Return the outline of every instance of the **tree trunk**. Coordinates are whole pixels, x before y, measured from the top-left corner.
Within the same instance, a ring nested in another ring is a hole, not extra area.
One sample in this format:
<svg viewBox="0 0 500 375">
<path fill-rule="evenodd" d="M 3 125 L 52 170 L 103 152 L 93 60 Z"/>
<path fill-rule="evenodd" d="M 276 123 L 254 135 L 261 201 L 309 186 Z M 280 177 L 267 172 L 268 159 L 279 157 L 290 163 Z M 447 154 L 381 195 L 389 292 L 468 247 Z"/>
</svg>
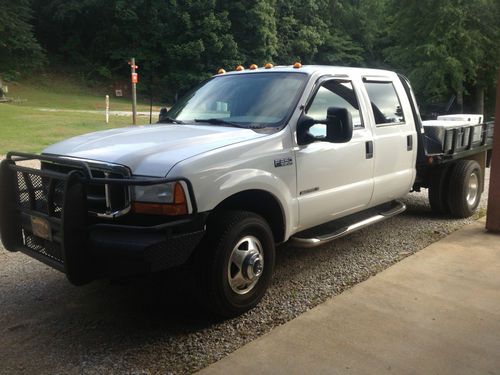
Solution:
<svg viewBox="0 0 500 375">
<path fill-rule="evenodd" d="M 474 109 L 475 113 L 480 114 L 484 114 L 484 104 L 485 88 L 480 86 L 476 86 L 475 89 L 475 96 Z"/>
<path fill-rule="evenodd" d="M 464 102 L 463 97 L 464 93 L 463 82 L 460 82 L 457 91 L 457 109 L 458 113 L 463 113 L 463 104 Z"/>
</svg>

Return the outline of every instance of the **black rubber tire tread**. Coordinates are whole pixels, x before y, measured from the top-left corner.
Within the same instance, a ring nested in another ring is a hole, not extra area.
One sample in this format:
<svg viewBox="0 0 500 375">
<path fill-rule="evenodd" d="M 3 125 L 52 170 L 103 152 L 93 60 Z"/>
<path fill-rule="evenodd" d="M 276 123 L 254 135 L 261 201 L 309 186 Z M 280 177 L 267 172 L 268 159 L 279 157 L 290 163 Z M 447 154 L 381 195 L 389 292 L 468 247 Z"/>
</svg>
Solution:
<svg viewBox="0 0 500 375">
<path fill-rule="evenodd" d="M 430 171 L 429 180 L 428 198 L 432 211 L 438 214 L 450 214 L 450 208 L 448 202 L 448 196 L 450 179 L 450 175 L 454 165 L 447 165 L 445 164 Z"/>
<path fill-rule="evenodd" d="M 214 214 L 207 223 L 207 234 L 200 245 L 196 252 L 195 264 L 196 274 L 196 293 L 199 301 L 204 308 L 219 316 L 230 318 L 240 315 L 257 305 L 265 294 L 272 279 L 275 257 L 275 246 L 272 232 L 265 219 L 255 213 L 244 211 L 231 211 L 227 210 Z M 255 287 L 245 295 L 238 295 L 231 290 L 227 280 L 226 268 L 228 259 L 233 247 L 243 233 L 254 234 L 259 238 L 264 249 L 264 272 Z"/>
<path fill-rule="evenodd" d="M 450 209 L 452 215 L 458 218 L 466 218 L 472 216 L 480 202 L 481 194 L 483 190 L 483 185 L 482 172 L 481 168 L 477 162 L 472 160 L 458 160 L 455 164 L 451 173 L 450 178 L 448 201 Z M 468 178 L 475 170 L 477 174 L 479 182 L 479 189 L 477 198 L 475 203 L 472 207 L 468 205 L 466 199 L 468 187 Z"/>
</svg>

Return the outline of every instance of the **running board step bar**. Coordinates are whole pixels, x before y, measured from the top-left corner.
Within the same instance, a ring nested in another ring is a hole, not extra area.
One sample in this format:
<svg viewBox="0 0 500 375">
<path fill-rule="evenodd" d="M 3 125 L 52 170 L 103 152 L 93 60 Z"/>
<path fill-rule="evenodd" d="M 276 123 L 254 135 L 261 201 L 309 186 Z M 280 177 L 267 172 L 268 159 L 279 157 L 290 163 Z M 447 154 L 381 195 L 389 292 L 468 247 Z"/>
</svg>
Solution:
<svg viewBox="0 0 500 375">
<path fill-rule="evenodd" d="M 313 247 L 319 246 L 337 239 L 361 229 L 381 221 L 388 219 L 401 213 L 406 210 L 406 205 L 400 201 L 394 201 L 394 206 L 387 210 L 365 219 L 347 226 L 345 226 L 331 233 L 317 236 L 311 238 L 291 237 L 291 244 L 300 247 L 312 248 Z"/>
</svg>

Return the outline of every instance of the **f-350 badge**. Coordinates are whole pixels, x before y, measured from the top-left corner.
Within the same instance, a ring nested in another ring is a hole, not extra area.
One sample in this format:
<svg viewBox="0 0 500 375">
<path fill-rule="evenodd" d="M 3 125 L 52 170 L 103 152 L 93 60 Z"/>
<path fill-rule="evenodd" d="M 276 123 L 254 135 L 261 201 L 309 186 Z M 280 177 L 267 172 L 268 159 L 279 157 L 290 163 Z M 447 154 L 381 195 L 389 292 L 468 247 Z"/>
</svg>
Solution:
<svg viewBox="0 0 500 375">
<path fill-rule="evenodd" d="M 274 165 L 277 169 L 277 167 L 282 167 L 286 166 L 293 165 L 293 159 L 291 158 L 283 158 L 281 159 L 275 159 L 274 161 Z"/>
</svg>

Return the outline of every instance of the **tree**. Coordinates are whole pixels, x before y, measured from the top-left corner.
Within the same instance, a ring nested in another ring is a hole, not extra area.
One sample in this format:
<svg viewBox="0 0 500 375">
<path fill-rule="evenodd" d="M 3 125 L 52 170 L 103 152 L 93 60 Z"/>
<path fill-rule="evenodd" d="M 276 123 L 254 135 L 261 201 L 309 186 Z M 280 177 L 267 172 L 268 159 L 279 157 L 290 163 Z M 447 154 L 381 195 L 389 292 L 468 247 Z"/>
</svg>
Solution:
<svg viewBox="0 0 500 375">
<path fill-rule="evenodd" d="M 371 0 L 367 1 L 353 0 L 337 0 L 337 15 L 335 21 L 339 30 L 348 35 L 354 44 L 358 47 L 362 57 L 362 64 L 366 64 L 371 67 L 387 68 L 382 51 L 389 46 L 390 41 L 388 39 L 389 32 L 387 22 L 387 18 L 391 11 L 388 7 L 388 0 Z"/>
<path fill-rule="evenodd" d="M 19 75 L 23 71 L 41 66 L 45 63 L 45 57 L 42 49 L 33 35 L 33 31 L 30 22 L 32 15 L 29 5 L 29 0 L 20 0 L 14 1 L 4 0 L 0 0 L 0 77 L 8 78 Z"/>
<path fill-rule="evenodd" d="M 88 77 L 106 81 L 117 75 L 128 76 L 127 60 L 132 56 L 136 57 L 143 84 L 139 88 L 151 89 L 162 96 L 171 96 L 210 76 L 220 68 L 231 69 L 238 64 L 248 65 L 254 63 L 261 66 L 266 62 L 289 65 L 296 60 L 306 64 L 351 65 L 395 69 L 409 76 L 417 93 L 428 102 L 441 101 L 454 92 L 459 99 L 473 93 L 480 112 L 485 94 L 494 86 L 499 57 L 500 33 L 500 0 L 256 0 L 252 2 L 241 0 L 61 0 L 32 0 L 36 36 L 53 61 L 73 66 Z M 31 32 L 29 0 L 19 0 L 0 7 L 0 14 L 7 22 L 0 27 L 1 44 L 10 48 L 1 48 L 0 55 L 9 54 L 10 65 L 42 61 L 40 48 Z M 13 35 L 23 36 L 23 42 L 7 42 L 6 31 L 15 27 L 23 30 Z M 13 59 L 14 44 L 21 47 L 16 53 L 26 58 Z"/>
<path fill-rule="evenodd" d="M 348 0 L 308 0 L 304 1 L 292 0 L 277 0 L 278 34 L 279 43 L 278 50 L 278 59 L 285 64 L 289 64 L 296 60 L 308 63 L 358 65 L 363 62 L 363 50 L 361 45 L 351 38 L 352 31 L 356 29 L 351 23 L 343 22 L 344 18 L 352 16 L 354 8 Z"/>
<path fill-rule="evenodd" d="M 252 2 L 244 1 L 225 1 L 223 0 L 219 2 L 219 8 L 228 12 L 228 16 L 231 26 L 231 32 L 237 45 L 240 54 L 239 58 L 242 63 L 247 66 L 253 63 L 261 65 L 271 61 L 276 57 L 278 42 L 276 26 L 275 4 L 275 0 L 257 0 Z"/>
<path fill-rule="evenodd" d="M 498 21 L 500 18 L 500 2 L 492 0 L 486 0 L 482 1 L 474 1 L 471 5 L 471 10 L 469 28 L 477 28 L 478 32 L 478 38 L 477 42 L 480 46 L 480 55 L 477 60 L 475 79 L 468 82 L 475 98 L 474 109 L 476 113 L 485 113 L 485 91 L 488 89 L 494 89 L 496 85 L 497 74 L 500 60 L 500 52 L 499 48 L 500 42 L 500 26 Z"/>
<path fill-rule="evenodd" d="M 323 42 L 318 49 L 318 54 L 315 59 L 319 64 L 334 65 L 351 65 L 358 66 L 364 64 L 364 52 L 363 43 L 366 33 L 365 20 L 362 14 L 357 0 L 331 0 L 323 3 L 320 13 L 324 15 L 324 21 L 327 26 L 327 31 L 323 36 Z"/>
<path fill-rule="evenodd" d="M 279 63 L 287 64 L 291 64 L 295 61 L 300 61 L 304 63 L 310 63 L 314 62 L 320 46 L 323 44 L 328 33 L 328 26 L 323 17 L 331 17 L 329 13 L 326 14 L 320 11 L 325 10 L 327 1 L 323 0 L 277 0 L 276 7 L 278 42 L 278 54 L 277 59 Z"/>
<path fill-rule="evenodd" d="M 497 11 L 498 3 L 494 0 L 390 0 L 391 17 L 389 21 L 392 45 L 384 51 L 389 63 L 407 73 L 417 92 L 427 98 L 429 102 L 442 100 L 452 90 L 456 95 L 459 106 L 463 107 L 463 97 L 466 86 L 475 86 L 486 74 L 480 70 L 489 71 L 498 63 L 499 52 L 496 47 L 500 41 L 498 37 L 499 27 L 493 16 L 486 26 L 483 22 L 487 19 L 485 13 Z"/>
<path fill-rule="evenodd" d="M 170 1 L 158 0 L 116 0 L 104 2 L 97 0 L 36 0 L 35 5 L 38 16 L 36 29 L 42 43 L 51 54 L 64 62 L 81 67 L 87 75 L 106 80 L 118 72 L 124 76 L 129 73 L 126 61 L 134 55 L 140 67 L 139 74 L 156 87 L 155 91 L 164 97 L 177 91 L 182 91 L 212 74 L 221 66 L 232 66 L 238 62 L 238 49 L 230 31 L 231 25 L 226 11 L 216 9 L 216 0 L 174 0 Z"/>
<path fill-rule="evenodd" d="M 228 17 L 228 13 L 217 9 L 215 1 L 199 0 L 178 1 L 167 10 L 171 16 L 163 21 L 164 31 L 160 48 L 165 66 L 162 71 L 166 85 L 184 91 L 202 79 L 210 77 L 221 67 L 231 67 L 236 65 L 239 59 L 238 47 L 230 31 L 230 23 Z"/>
</svg>

